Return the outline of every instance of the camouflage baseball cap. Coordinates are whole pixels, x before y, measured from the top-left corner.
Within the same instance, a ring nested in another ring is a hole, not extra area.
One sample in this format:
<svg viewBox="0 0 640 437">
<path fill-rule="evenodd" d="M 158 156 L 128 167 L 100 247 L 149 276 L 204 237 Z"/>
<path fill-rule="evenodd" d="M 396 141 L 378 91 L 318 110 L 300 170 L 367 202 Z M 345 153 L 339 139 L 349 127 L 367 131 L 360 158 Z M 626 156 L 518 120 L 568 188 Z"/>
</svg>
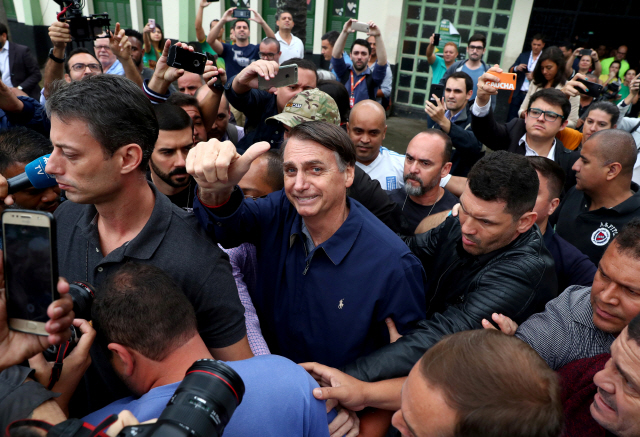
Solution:
<svg viewBox="0 0 640 437">
<path fill-rule="evenodd" d="M 324 92 L 317 89 L 304 90 L 288 101 L 281 114 L 267 118 L 265 122 L 279 121 L 292 128 L 304 122 L 311 121 L 324 121 L 336 125 L 340 125 L 340 114 L 337 106 L 333 98 Z"/>
</svg>

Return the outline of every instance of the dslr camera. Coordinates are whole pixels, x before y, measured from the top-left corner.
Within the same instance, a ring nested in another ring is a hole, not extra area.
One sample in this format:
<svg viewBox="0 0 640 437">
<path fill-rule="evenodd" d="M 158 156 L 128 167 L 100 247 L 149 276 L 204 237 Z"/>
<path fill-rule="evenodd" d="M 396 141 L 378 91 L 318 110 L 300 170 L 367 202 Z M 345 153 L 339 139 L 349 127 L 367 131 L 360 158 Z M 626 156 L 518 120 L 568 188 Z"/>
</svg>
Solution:
<svg viewBox="0 0 640 437">
<path fill-rule="evenodd" d="M 58 20 L 69 23 L 70 32 L 75 42 L 80 42 L 93 41 L 100 35 L 105 33 L 109 34 L 110 19 L 107 13 L 99 14 L 94 14 L 87 16 L 82 16 L 83 0 L 53 0 L 61 7 L 61 11 L 58 15 Z"/>
</svg>

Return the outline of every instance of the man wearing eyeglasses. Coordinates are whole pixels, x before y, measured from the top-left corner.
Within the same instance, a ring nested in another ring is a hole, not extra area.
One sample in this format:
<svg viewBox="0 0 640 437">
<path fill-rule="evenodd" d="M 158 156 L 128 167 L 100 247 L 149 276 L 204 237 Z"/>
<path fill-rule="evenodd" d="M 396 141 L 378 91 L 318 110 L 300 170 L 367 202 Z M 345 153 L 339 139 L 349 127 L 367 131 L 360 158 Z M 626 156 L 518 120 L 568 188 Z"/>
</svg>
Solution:
<svg viewBox="0 0 640 437">
<path fill-rule="evenodd" d="M 469 101 L 473 102 L 476 97 L 477 89 L 476 85 L 480 76 L 489 70 L 489 66 L 482 60 L 486 46 L 486 36 L 478 33 L 471 36 L 468 43 L 467 50 L 468 59 L 464 60 L 458 61 L 449 67 L 440 81 L 440 85 L 446 85 L 448 78 L 455 72 L 461 71 L 466 73 L 471 77 L 474 84 L 473 93 Z M 495 98 L 492 98 L 492 106 L 495 107 Z"/>
<path fill-rule="evenodd" d="M 566 149 L 560 140 L 555 138 L 556 134 L 567 126 L 571 106 L 569 100 L 563 92 L 554 88 L 543 89 L 537 92 L 532 96 L 524 119 L 514 119 L 505 124 L 500 124 L 495 120 L 493 110 L 489 104 L 490 97 L 496 95 L 498 90 L 490 85 L 488 81 L 500 81 L 491 73 L 502 73 L 501 69 L 496 65 L 480 77 L 477 84 L 477 97 L 472 107 L 472 129 L 477 139 L 491 149 L 496 150 L 504 150 L 526 156 L 541 156 L 546 157 L 558 163 L 563 169 L 566 175 L 564 187 L 565 191 L 569 189 L 576 184 L 575 171 L 571 168 L 579 156 L 579 152 Z"/>
<path fill-rule="evenodd" d="M 267 37 L 262 40 L 259 46 L 259 55 L 260 59 L 270 61 L 277 61 L 280 65 L 280 58 L 282 54 L 280 44 L 278 40 L 274 38 Z"/>
</svg>

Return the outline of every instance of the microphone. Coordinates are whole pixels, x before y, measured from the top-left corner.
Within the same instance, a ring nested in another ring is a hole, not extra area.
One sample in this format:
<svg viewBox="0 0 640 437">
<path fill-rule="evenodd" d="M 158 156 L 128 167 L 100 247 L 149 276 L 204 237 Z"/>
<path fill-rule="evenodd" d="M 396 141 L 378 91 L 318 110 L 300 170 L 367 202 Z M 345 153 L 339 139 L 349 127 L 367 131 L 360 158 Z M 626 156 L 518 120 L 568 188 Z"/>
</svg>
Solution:
<svg viewBox="0 0 640 437">
<path fill-rule="evenodd" d="M 7 179 L 8 185 L 8 193 L 11 194 L 33 187 L 37 189 L 42 189 L 57 185 L 57 182 L 54 176 L 45 173 L 45 168 L 50 155 L 50 154 L 39 157 L 25 166 L 25 172 L 11 178 Z"/>
</svg>

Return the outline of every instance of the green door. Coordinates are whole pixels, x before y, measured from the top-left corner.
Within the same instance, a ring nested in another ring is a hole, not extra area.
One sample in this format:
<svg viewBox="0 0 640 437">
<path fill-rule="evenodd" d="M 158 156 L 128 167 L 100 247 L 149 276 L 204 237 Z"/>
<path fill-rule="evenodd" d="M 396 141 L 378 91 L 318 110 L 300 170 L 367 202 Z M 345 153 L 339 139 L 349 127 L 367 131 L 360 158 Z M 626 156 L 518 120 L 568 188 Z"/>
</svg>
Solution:
<svg viewBox="0 0 640 437">
<path fill-rule="evenodd" d="M 94 0 L 94 13 L 108 13 L 111 21 L 111 28 L 113 29 L 118 21 L 122 28 L 131 28 L 132 24 L 130 8 L 130 0 Z"/>
<path fill-rule="evenodd" d="M 163 19 L 162 4 L 161 0 L 142 0 L 141 4 L 143 9 L 143 23 L 146 24 L 149 18 L 155 19 L 156 23 L 161 26 L 164 31 Z"/>
<path fill-rule="evenodd" d="M 6 15 L 8 20 L 17 20 L 17 16 L 14 3 L 13 4 L 13 0 L 3 0 L 4 8 L 5 6 Z"/>
<path fill-rule="evenodd" d="M 345 22 L 352 18 L 357 19 L 358 17 L 359 0 L 329 0 L 328 4 L 326 32 L 334 30 L 340 32 L 342 31 Z M 348 52 L 355 38 L 356 33 L 352 33 L 347 38 L 345 48 Z"/>
</svg>

